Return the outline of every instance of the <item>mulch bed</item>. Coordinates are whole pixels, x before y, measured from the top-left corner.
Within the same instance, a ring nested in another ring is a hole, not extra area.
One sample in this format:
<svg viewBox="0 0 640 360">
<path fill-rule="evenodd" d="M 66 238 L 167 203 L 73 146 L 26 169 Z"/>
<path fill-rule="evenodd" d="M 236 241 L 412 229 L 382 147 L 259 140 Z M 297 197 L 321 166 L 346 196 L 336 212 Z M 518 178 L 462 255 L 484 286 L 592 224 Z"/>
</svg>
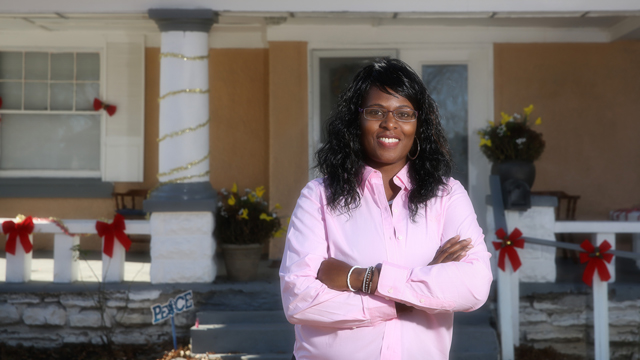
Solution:
<svg viewBox="0 0 640 360">
<path fill-rule="evenodd" d="M 522 344 L 515 348 L 515 360 L 542 360 L 540 359 L 548 360 L 581 360 L 585 358 L 583 357 L 572 355 L 564 354 L 559 352 L 553 348 L 549 347 L 538 349 L 530 345 Z"/>
</svg>

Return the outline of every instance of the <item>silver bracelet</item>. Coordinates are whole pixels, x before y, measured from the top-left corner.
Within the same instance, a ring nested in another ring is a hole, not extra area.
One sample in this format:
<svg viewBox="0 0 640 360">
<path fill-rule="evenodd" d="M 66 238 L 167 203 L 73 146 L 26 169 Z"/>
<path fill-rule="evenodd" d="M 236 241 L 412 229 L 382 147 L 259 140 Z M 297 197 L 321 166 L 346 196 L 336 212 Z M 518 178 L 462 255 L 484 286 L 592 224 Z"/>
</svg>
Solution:
<svg viewBox="0 0 640 360">
<path fill-rule="evenodd" d="M 357 291 L 353 289 L 350 283 L 350 277 L 354 269 L 358 268 L 362 268 L 359 266 L 353 266 L 350 270 L 347 277 L 347 284 L 350 291 L 354 292 Z"/>
<path fill-rule="evenodd" d="M 371 267 L 370 266 L 367 270 L 363 279 L 362 290 L 364 293 L 368 293 L 367 288 L 367 279 L 369 276 L 371 269 Z"/>
</svg>

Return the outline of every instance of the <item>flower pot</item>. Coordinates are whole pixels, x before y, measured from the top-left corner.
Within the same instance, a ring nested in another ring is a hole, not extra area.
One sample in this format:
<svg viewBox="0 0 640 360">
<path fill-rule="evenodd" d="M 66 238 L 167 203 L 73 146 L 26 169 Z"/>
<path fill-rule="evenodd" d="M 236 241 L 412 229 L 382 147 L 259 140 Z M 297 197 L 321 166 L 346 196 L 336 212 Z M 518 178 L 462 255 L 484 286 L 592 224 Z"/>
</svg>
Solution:
<svg viewBox="0 0 640 360">
<path fill-rule="evenodd" d="M 515 160 L 511 160 L 498 163 L 493 163 L 491 170 L 491 174 L 495 175 L 499 175 L 502 185 L 509 179 L 516 179 L 525 182 L 529 187 L 531 189 L 535 179 L 536 174 L 535 165 L 531 162 Z"/>
<path fill-rule="evenodd" d="M 258 267 L 261 254 L 262 254 L 263 245 L 261 244 L 235 245 L 229 244 L 222 244 L 223 256 L 228 277 L 231 281 L 251 281 L 257 278 Z"/>
</svg>

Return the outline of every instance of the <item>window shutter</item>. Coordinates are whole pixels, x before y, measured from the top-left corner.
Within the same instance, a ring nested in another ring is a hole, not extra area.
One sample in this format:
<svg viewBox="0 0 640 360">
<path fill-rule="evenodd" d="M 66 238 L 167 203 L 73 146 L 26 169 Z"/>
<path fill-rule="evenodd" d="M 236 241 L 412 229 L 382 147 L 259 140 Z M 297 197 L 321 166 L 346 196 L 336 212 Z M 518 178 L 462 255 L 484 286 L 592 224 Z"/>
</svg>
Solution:
<svg viewBox="0 0 640 360">
<path fill-rule="evenodd" d="M 105 123 L 103 139 L 103 156 L 102 167 L 103 181 L 143 182 L 144 144 L 144 38 L 140 37 L 134 40 L 128 39 L 122 42 L 114 41 L 107 41 L 105 55 L 105 93 L 103 101 L 117 106 L 117 112 L 111 117 L 105 114 Z"/>
</svg>

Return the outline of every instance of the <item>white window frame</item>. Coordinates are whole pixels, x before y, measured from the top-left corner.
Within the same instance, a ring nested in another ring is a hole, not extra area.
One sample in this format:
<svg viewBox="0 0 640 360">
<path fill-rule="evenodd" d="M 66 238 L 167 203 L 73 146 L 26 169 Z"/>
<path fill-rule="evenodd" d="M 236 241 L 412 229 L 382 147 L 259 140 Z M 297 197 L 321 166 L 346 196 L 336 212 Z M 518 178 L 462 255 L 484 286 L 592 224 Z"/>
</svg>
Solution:
<svg viewBox="0 0 640 360">
<path fill-rule="evenodd" d="M 98 179 L 102 177 L 104 143 L 105 133 L 105 116 L 103 111 L 98 112 L 83 110 L 79 111 L 75 110 L 24 110 L 24 90 L 26 82 L 24 78 L 25 64 L 25 57 L 23 54 L 23 77 L 21 80 L 23 84 L 22 104 L 23 110 L 7 110 L 0 108 L 0 115 L 5 114 L 22 114 L 26 115 L 30 114 L 47 115 L 100 115 L 100 159 L 99 170 L 50 170 L 42 169 L 0 170 L 0 178 L 94 178 Z M 0 52 L 21 52 L 25 53 L 30 52 L 61 53 L 99 53 L 100 63 L 99 92 L 98 98 L 102 99 L 102 97 L 105 92 L 105 75 L 104 48 L 100 47 L 10 47 L 0 46 Z M 74 93 L 74 109 L 75 107 L 75 91 Z M 49 68 L 51 59 L 49 56 Z M 50 102 L 50 91 L 49 96 L 48 102 Z M 76 82 L 74 79 L 74 90 Z M 47 80 L 49 84 L 52 81 Z"/>
<path fill-rule="evenodd" d="M 9 34 L 12 36 L 0 36 L 0 49 L 35 50 L 53 49 L 57 51 L 93 51 L 98 50 L 101 55 L 100 94 L 101 100 L 118 106 L 118 111 L 114 116 L 108 117 L 101 111 L 101 149 L 100 172 L 102 182 L 144 182 L 144 164 L 145 76 L 145 34 L 120 32 L 106 33 L 79 31 L 58 31 L 54 32 L 38 31 L 28 31 L 12 32 L 2 31 L 3 35 Z M 41 172 L 43 181 L 56 174 Z"/>
</svg>

